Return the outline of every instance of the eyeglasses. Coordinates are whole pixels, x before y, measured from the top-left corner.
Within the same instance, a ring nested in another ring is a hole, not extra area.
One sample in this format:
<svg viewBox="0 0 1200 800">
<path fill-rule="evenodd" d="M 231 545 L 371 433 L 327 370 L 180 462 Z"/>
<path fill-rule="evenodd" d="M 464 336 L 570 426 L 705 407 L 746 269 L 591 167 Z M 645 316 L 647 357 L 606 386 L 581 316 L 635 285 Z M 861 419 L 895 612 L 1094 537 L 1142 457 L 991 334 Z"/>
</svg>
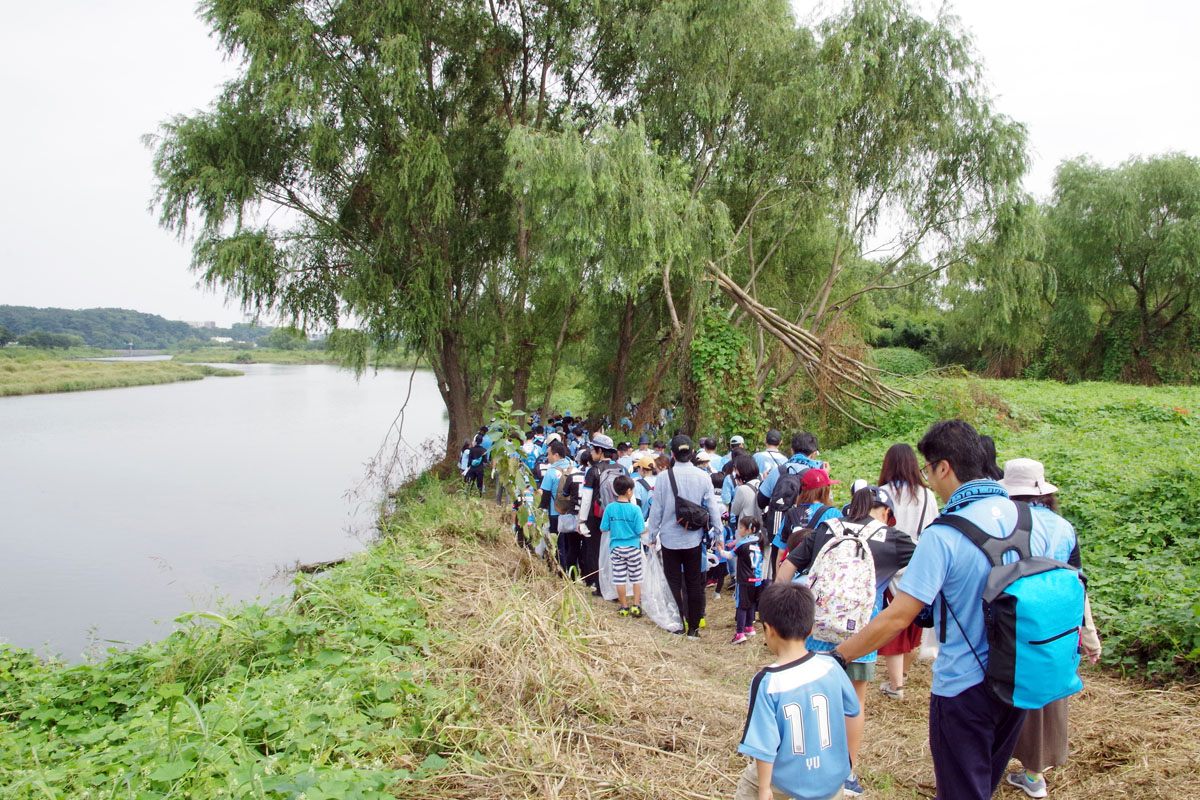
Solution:
<svg viewBox="0 0 1200 800">
<path fill-rule="evenodd" d="M 941 459 L 929 462 L 920 468 L 920 472 L 922 476 L 928 479 L 928 468 L 936 464 L 940 463 Z"/>
</svg>

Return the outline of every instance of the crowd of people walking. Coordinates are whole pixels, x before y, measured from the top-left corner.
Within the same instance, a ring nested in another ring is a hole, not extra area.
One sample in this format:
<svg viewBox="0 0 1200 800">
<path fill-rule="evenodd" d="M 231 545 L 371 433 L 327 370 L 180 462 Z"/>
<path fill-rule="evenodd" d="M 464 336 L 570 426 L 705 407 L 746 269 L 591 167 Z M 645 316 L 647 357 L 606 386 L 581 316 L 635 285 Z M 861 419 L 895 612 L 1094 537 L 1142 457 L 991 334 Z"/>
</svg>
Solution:
<svg viewBox="0 0 1200 800">
<path fill-rule="evenodd" d="M 634 441 L 615 442 L 604 429 L 562 414 L 530 426 L 519 449 L 507 453 L 522 462 L 525 485 L 513 502 L 514 526 L 521 545 L 541 551 L 549 543 L 561 572 L 615 603 L 620 616 L 648 617 L 664 629 L 698 641 L 706 624 L 708 589 L 719 599 L 728 579 L 735 606 L 733 646 L 761 634 L 777 661 L 753 678 L 746 726 L 739 750 L 753 759 L 739 783 L 738 798 L 794 797 L 811 800 L 864 793 L 858 770 L 878 655 L 886 658 L 886 678 L 877 686 L 882 702 L 904 701 L 907 674 L 920 651 L 934 658 L 929 721 L 930 750 L 940 799 L 988 799 L 1002 781 L 1037 799 L 1048 795 L 1045 772 L 1067 758 L 1067 698 L 1081 686 L 1075 670 L 1081 653 L 1094 664 L 1102 651 L 1083 588 L 1078 537 L 1058 511 L 1057 492 L 1039 461 L 1018 457 L 998 467 L 994 442 L 960 419 L 938 422 L 915 447 L 897 442 L 883 454 L 878 475 L 854 476 L 846 505 L 833 503 L 836 468 L 821 458 L 815 434 L 793 434 L 787 454 L 779 430 L 765 431 L 761 450 L 746 448 L 746 434 L 733 435 L 724 443 L 677 433 L 665 442 L 648 429 Z M 484 428 L 463 450 L 459 466 L 468 485 L 482 492 L 498 432 Z M 546 536 L 536 530 L 537 508 L 546 512 Z M 1014 755 L 1023 768 L 1007 770 Z M 624 418 L 616 432 L 629 432 Z"/>
</svg>

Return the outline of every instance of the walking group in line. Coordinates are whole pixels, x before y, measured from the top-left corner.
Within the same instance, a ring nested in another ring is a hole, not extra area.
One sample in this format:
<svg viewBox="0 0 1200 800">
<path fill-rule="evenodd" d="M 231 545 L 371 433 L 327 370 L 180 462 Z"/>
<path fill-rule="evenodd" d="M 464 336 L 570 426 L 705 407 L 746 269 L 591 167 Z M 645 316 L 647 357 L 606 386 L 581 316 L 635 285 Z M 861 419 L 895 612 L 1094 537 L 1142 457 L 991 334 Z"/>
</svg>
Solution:
<svg viewBox="0 0 1200 800">
<path fill-rule="evenodd" d="M 740 752 L 752 758 L 739 782 L 736 797 L 821 799 L 863 794 L 858 767 L 877 655 L 885 655 L 887 675 L 878 690 L 890 700 L 904 700 L 906 674 L 921 649 L 935 655 L 929 711 L 929 739 L 939 799 L 988 799 L 1002 781 L 1036 799 L 1049 795 L 1044 772 L 1067 759 L 1067 698 L 1082 687 L 1076 671 L 1082 654 L 1095 664 L 1101 649 L 1084 590 L 1078 537 L 1058 512 L 1058 488 L 1047 481 L 1042 463 L 1022 457 L 998 466 L 993 442 L 959 419 L 935 423 L 915 447 L 896 443 L 884 453 L 877 481 L 853 480 L 849 504 L 839 507 L 830 502 L 835 481 L 812 433 L 795 433 L 785 455 L 779 431 L 766 431 L 764 449 L 751 453 L 742 435 L 731 436 L 722 455 L 715 440 L 678 434 L 665 444 L 644 432 L 634 446 L 563 414 L 531 427 L 520 450 L 528 488 L 513 504 L 517 539 L 532 550 L 544 539 L 531 530 L 535 507 L 547 511 L 560 569 L 616 603 L 621 616 L 648 617 L 664 629 L 700 640 L 709 588 L 718 599 L 728 576 L 735 599 L 735 646 L 761 634 L 776 662 L 754 675 Z M 485 428 L 463 450 L 460 467 L 468 484 L 481 492 L 494 434 Z M 1008 771 L 1014 756 L 1022 769 Z"/>
</svg>

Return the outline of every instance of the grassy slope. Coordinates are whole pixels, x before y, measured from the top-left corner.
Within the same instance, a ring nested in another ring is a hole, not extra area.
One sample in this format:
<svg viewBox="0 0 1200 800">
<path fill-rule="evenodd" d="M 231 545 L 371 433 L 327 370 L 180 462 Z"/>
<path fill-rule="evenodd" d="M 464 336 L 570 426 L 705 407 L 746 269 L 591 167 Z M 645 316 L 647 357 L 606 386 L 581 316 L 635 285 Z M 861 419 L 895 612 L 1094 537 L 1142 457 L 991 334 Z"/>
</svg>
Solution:
<svg viewBox="0 0 1200 800">
<path fill-rule="evenodd" d="M 28 360 L 0 359 L 0 396 L 8 396 L 104 389 L 168 383 L 185 380 L 198 380 L 208 376 L 240 376 L 241 372 L 198 365 L 169 362 L 106 362 L 47 359 Z"/>
<path fill-rule="evenodd" d="M 1045 462 L 1048 480 L 1060 487 L 1061 510 L 1079 532 L 1097 623 L 1108 637 L 1107 662 L 1140 671 L 1147 662 L 1152 672 L 1168 678 L 1177 670 L 1193 675 L 1200 665 L 1200 524 L 1194 509 L 1200 501 L 1200 476 L 1195 469 L 1200 451 L 1200 387 L 1143 387 L 1097 383 L 1070 385 L 1039 381 L 958 380 L 918 384 L 921 401 L 886 421 L 886 432 L 824 454 L 843 483 L 835 497 L 845 503 L 850 481 L 860 477 L 875 482 L 884 452 L 894 441 L 916 443 L 931 420 L 962 415 L 996 440 L 1000 463 L 1009 458 L 1030 457 Z"/>
</svg>

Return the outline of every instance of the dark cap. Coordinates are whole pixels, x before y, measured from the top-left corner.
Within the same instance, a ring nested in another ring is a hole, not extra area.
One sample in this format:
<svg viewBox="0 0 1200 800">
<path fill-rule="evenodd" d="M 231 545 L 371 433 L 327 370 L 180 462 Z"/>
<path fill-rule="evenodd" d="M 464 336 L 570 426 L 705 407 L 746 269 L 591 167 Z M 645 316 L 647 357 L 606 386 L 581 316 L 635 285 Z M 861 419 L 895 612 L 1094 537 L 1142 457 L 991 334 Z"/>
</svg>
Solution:
<svg viewBox="0 0 1200 800">
<path fill-rule="evenodd" d="M 767 444 L 772 445 L 779 445 L 782 441 L 782 434 L 777 430 L 771 429 L 767 431 L 765 439 Z"/>
<path fill-rule="evenodd" d="M 682 453 L 691 453 L 694 448 L 692 439 L 688 435 L 681 434 L 674 437 L 670 443 L 670 449 L 673 455 L 677 457 Z"/>
<path fill-rule="evenodd" d="M 647 434 L 644 433 L 639 436 L 638 443 L 640 445 L 644 444 L 649 445 L 651 440 Z"/>
</svg>

